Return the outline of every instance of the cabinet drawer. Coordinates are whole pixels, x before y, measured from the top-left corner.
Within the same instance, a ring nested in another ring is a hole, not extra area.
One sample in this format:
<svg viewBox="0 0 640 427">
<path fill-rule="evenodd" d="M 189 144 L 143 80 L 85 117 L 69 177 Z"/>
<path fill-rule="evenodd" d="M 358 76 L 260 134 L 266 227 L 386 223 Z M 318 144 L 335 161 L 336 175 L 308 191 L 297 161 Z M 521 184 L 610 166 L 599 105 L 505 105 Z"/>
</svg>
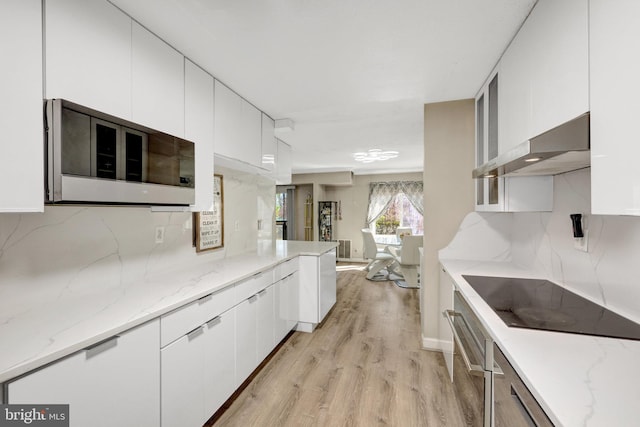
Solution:
<svg viewBox="0 0 640 427">
<path fill-rule="evenodd" d="M 236 285 L 235 300 L 237 304 L 257 293 L 273 283 L 273 269 L 266 272 L 259 273 L 244 281 Z"/>
<path fill-rule="evenodd" d="M 234 286 L 229 286 L 225 288 L 217 291 L 199 300 L 201 315 L 201 323 L 207 322 L 213 318 L 232 308 L 235 304 L 235 293 Z"/>
<path fill-rule="evenodd" d="M 235 305 L 234 292 L 234 286 L 229 286 L 221 290 L 215 292 L 177 309 L 161 317 L 161 347 L 163 347 L 222 313 Z"/>
<path fill-rule="evenodd" d="M 274 276 L 274 283 L 292 274 L 296 271 L 298 271 L 299 267 L 298 257 L 294 257 L 296 258 L 291 259 L 279 264 L 275 267 Z"/>
<path fill-rule="evenodd" d="M 199 301 L 195 301 L 160 317 L 161 341 L 161 347 L 164 347 L 195 328 L 202 324 L 200 312 L 200 306 Z"/>
</svg>

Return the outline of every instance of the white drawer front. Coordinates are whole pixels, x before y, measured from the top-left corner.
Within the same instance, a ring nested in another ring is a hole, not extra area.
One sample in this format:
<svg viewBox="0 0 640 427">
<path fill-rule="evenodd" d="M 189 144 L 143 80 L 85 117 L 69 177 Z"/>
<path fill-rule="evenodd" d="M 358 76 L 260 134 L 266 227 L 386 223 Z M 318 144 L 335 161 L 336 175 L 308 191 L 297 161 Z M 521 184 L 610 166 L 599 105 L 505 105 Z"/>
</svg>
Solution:
<svg viewBox="0 0 640 427">
<path fill-rule="evenodd" d="M 160 321 L 161 337 L 161 347 L 164 347 L 195 328 L 202 324 L 200 312 L 200 307 L 198 301 L 193 302 L 188 304 L 162 316 Z"/>
<path fill-rule="evenodd" d="M 236 289 L 235 302 L 239 303 L 257 293 L 273 283 L 273 269 L 266 272 L 259 273 L 244 281 L 237 284 L 235 288 Z"/>
<path fill-rule="evenodd" d="M 274 283 L 290 275 L 299 270 L 299 257 L 294 258 L 286 261 L 276 266 L 274 276 Z"/>
<path fill-rule="evenodd" d="M 207 322 L 215 317 L 232 308 L 235 304 L 235 291 L 233 285 L 217 291 L 199 301 L 201 313 L 201 323 Z"/>
</svg>

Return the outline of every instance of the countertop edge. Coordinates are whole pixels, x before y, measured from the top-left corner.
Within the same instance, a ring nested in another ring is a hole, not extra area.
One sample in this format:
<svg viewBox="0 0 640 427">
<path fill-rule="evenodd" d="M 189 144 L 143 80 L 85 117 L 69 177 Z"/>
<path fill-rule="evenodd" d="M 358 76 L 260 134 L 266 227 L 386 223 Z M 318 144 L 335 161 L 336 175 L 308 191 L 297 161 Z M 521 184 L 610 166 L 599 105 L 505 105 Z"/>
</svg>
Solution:
<svg viewBox="0 0 640 427">
<path fill-rule="evenodd" d="M 257 268 L 244 272 L 200 290 L 180 300 L 147 312 L 135 314 L 124 322 L 117 322 L 117 326 L 107 327 L 97 333 L 88 334 L 85 338 L 75 340 L 59 349 L 36 357 L 28 358 L 21 362 L 7 367 L 0 372 L 0 384 L 13 380 L 35 370 L 71 355 L 105 339 L 132 329 L 166 314 L 210 294 L 243 281 L 258 273 L 275 268 L 276 266 L 289 260 L 301 256 L 320 256 L 338 247 L 338 242 L 277 241 L 275 247 L 246 253 L 210 262 L 200 262 L 181 268 L 172 269 L 170 274 L 175 275 L 186 274 L 196 266 L 200 267 L 205 264 L 209 264 L 209 272 L 203 275 L 203 278 L 210 274 L 214 274 L 216 269 L 225 265 L 242 262 L 243 259 L 259 260 Z"/>
</svg>

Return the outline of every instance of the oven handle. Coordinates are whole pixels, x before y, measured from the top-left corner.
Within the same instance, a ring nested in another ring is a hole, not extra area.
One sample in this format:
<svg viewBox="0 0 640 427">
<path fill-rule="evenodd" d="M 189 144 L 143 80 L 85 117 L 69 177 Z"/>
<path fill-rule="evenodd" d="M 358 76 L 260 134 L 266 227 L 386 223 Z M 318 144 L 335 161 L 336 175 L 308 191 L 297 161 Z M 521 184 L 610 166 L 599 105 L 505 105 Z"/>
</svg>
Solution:
<svg viewBox="0 0 640 427">
<path fill-rule="evenodd" d="M 453 317 L 461 317 L 461 315 L 453 310 L 444 310 L 443 315 L 447 320 L 453 333 L 455 341 L 457 342 L 460 350 L 461 355 L 466 366 L 466 367 L 470 374 L 478 376 L 484 376 L 485 371 L 482 366 L 475 364 L 471 363 L 467 353 L 457 332 L 453 322 Z"/>
</svg>

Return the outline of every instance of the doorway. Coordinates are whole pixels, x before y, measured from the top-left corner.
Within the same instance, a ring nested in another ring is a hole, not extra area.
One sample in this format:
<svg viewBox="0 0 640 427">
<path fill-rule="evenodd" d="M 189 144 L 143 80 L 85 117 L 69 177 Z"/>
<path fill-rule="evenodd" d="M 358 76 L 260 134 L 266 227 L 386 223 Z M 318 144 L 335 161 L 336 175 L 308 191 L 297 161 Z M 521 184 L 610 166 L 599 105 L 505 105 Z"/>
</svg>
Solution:
<svg viewBox="0 0 640 427">
<path fill-rule="evenodd" d="M 276 201 L 275 206 L 276 228 L 276 239 L 283 240 L 296 240 L 295 207 L 295 186 L 276 186 Z"/>
</svg>

